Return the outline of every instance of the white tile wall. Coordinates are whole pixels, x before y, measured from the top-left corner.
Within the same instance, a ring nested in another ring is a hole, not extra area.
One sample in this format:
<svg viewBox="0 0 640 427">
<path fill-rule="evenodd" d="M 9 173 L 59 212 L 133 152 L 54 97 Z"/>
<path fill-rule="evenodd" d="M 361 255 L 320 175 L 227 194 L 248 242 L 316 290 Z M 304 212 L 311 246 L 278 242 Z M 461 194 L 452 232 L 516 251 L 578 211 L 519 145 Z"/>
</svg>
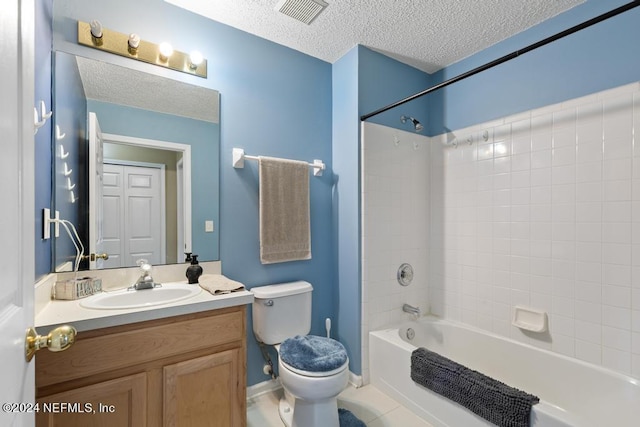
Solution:
<svg viewBox="0 0 640 427">
<path fill-rule="evenodd" d="M 431 138 L 430 177 L 430 270 L 428 304 L 434 314 L 460 321 L 546 349 L 607 367 L 640 378 L 640 138 L 640 84 L 634 84 Z M 381 292 L 388 284 L 379 285 L 369 273 L 363 283 L 376 310 L 369 309 L 369 328 L 396 320 L 391 314 L 400 302 Z M 550 324 L 549 334 L 525 334 L 511 325 L 511 309 L 518 303 L 548 311 Z M 373 244 L 364 236 L 365 272 L 371 262 L 398 261 L 396 237 L 390 231 Z M 376 198 L 368 200 L 366 189 L 384 184 L 387 191 L 395 192 L 384 177 L 381 183 L 367 177 L 363 210 L 383 219 L 382 223 L 371 217 L 364 227 L 365 232 L 387 227 L 395 216 L 394 208 L 371 205 Z M 367 141 L 364 159 L 365 177 L 377 160 L 376 170 L 385 166 L 390 171 L 398 167 L 391 148 L 379 157 L 366 151 L 374 145 Z M 430 160 L 410 153 L 413 163 Z M 411 183 L 420 198 L 425 188 Z M 418 176 L 428 183 L 429 178 L 420 176 L 426 167 L 420 164 Z M 410 173 L 401 168 L 401 175 L 406 178 Z M 392 181 L 402 186 L 402 177 Z"/>
<path fill-rule="evenodd" d="M 409 318 L 401 309 L 404 303 L 416 305 L 427 311 L 427 304 L 429 204 L 429 159 L 430 153 L 429 138 L 415 133 L 402 131 L 366 122 L 363 126 L 362 161 L 362 277 L 362 342 L 363 382 L 368 383 L 369 374 L 368 363 L 368 331 L 391 326 Z M 412 284 L 407 287 L 399 286 L 396 277 L 398 267 L 406 262 L 413 266 L 415 275 Z"/>
</svg>

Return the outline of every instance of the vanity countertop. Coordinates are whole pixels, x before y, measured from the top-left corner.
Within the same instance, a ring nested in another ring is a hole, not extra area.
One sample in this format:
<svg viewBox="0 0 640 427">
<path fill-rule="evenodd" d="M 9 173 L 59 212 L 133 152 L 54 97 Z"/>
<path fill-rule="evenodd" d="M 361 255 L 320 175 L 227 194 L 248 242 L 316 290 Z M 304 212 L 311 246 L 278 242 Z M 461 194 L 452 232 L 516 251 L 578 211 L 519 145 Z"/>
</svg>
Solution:
<svg viewBox="0 0 640 427">
<path fill-rule="evenodd" d="M 190 298 L 171 303 L 140 308 L 118 309 L 92 309 L 84 308 L 79 304 L 84 300 L 62 301 L 49 301 L 38 310 L 35 317 L 35 327 L 44 329 L 43 331 L 65 324 L 69 324 L 75 327 L 78 332 L 175 316 L 248 304 L 253 303 L 253 294 L 247 290 L 219 295 L 214 295 L 203 289 L 200 293 Z"/>
</svg>

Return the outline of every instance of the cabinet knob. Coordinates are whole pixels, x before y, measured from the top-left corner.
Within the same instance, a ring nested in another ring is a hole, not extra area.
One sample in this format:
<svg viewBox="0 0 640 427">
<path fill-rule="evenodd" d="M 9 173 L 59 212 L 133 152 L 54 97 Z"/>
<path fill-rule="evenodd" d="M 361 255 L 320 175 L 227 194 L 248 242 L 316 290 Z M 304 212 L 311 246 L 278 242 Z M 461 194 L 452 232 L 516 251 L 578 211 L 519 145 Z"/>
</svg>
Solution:
<svg viewBox="0 0 640 427">
<path fill-rule="evenodd" d="M 73 326 L 67 325 L 63 325 L 52 330 L 48 335 L 44 336 L 38 335 L 35 329 L 31 327 L 27 329 L 25 339 L 25 357 L 28 363 L 37 351 L 43 348 L 48 348 L 50 351 L 55 352 L 64 351 L 73 345 L 77 332 Z"/>
</svg>

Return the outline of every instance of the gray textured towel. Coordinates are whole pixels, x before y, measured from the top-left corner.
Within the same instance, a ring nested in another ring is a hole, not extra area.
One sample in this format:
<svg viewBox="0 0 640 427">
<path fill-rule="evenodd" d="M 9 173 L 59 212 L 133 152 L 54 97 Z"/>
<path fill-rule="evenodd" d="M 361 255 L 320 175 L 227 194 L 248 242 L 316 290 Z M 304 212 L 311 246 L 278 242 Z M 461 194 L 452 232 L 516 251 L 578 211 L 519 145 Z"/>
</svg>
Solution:
<svg viewBox="0 0 640 427">
<path fill-rule="evenodd" d="M 530 414 L 532 405 L 539 402 L 539 398 L 535 396 L 516 389 L 457 363 L 424 348 L 418 348 L 411 354 L 411 377 L 413 381 L 465 407 L 485 419 L 498 426 L 511 427 L 528 427 L 530 423 Z"/>
<path fill-rule="evenodd" d="M 260 201 L 260 258 L 262 264 L 266 264 L 297 260 L 306 260 L 311 258 L 309 197 L 309 165 L 305 162 L 265 157 L 259 157 Z"/>
</svg>

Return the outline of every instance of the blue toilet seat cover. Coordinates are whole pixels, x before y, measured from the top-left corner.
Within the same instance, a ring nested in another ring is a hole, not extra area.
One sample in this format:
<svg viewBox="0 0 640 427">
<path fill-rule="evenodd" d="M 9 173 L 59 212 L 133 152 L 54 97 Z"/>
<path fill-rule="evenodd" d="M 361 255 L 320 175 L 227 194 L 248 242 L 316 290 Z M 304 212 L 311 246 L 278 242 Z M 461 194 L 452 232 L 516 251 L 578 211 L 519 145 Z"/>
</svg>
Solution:
<svg viewBox="0 0 640 427">
<path fill-rule="evenodd" d="M 311 372 L 326 372 L 338 369 L 346 363 L 348 359 L 345 347 L 339 342 L 330 338 L 311 335 L 302 336 L 298 335 L 287 339 L 281 343 L 280 350 L 280 356 L 283 362 L 292 367 L 301 370 Z"/>
</svg>

